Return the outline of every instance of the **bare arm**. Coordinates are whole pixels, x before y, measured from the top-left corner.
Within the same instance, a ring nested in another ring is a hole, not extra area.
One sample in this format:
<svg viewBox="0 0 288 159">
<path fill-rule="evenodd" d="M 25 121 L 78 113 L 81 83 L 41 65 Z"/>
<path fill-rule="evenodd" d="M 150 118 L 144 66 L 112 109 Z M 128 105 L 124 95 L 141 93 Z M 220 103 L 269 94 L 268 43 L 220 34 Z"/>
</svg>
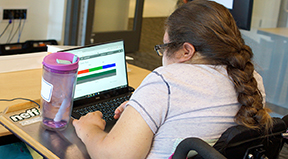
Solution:
<svg viewBox="0 0 288 159">
<path fill-rule="evenodd" d="M 149 152 L 152 143 L 153 137 L 153 133 L 147 124 L 139 113 L 131 106 L 127 106 L 121 115 L 119 119 L 112 129 L 109 133 L 104 133 L 105 122 L 102 118 L 102 113 L 98 112 L 90 113 L 79 120 L 74 120 L 73 123 L 77 134 L 84 143 L 92 159 L 93 158 L 141 158 L 145 158 Z"/>
</svg>

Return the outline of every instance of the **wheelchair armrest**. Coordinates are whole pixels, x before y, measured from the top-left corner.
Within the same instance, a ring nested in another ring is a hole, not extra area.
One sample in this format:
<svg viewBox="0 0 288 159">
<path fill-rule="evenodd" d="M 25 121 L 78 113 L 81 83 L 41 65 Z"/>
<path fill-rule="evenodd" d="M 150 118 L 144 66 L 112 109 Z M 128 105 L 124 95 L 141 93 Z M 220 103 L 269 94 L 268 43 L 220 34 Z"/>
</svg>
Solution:
<svg viewBox="0 0 288 159">
<path fill-rule="evenodd" d="M 288 144 L 288 128 L 287 129 L 286 133 L 282 133 L 282 135 L 284 138 L 284 142 Z M 288 115 L 285 115 L 282 119 L 285 123 L 287 127 L 288 127 Z"/>
<path fill-rule="evenodd" d="M 192 137 L 191 138 L 187 138 L 180 142 L 177 147 L 172 158 L 173 159 L 186 159 L 187 155 L 190 150 L 194 150 L 201 156 L 205 159 L 212 159 L 210 158 L 217 159 L 226 159 L 223 155 L 216 150 L 207 143 L 201 139 Z"/>
</svg>

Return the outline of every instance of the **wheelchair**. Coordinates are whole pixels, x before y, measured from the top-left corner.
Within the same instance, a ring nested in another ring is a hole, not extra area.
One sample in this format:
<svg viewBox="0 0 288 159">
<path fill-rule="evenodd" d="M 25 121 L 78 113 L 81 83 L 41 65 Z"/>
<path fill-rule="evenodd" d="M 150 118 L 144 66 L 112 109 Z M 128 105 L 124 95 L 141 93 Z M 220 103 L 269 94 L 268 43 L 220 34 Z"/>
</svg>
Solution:
<svg viewBox="0 0 288 159">
<path fill-rule="evenodd" d="M 282 148 L 284 143 L 288 144 L 288 133 L 287 129 L 288 125 L 288 114 L 282 118 L 283 119 L 274 117 L 273 120 L 273 127 L 271 132 L 265 135 L 263 131 L 251 129 L 241 125 L 237 125 L 229 128 L 223 133 L 219 139 L 214 145 L 213 147 L 201 139 L 192 137 L 184 139 L 183 141 L 179 143 L 174 152 L 172 159 L 186 159 L 189 151 L 192 150 L 196 151 L 198 154 L 187 158 L 190 159 L 253 159 L 277 159 Z"/>
</svg>

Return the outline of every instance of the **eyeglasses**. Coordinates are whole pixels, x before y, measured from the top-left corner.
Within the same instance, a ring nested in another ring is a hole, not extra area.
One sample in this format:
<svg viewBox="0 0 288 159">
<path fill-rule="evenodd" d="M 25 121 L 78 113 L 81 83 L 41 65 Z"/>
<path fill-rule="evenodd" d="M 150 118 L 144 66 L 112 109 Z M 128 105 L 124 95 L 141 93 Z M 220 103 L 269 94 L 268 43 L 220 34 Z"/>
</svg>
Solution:
<svg viewBox="0 0 288 159">
<path fill-rule="evenodd" d="M 165 50 L 170 43 L 166 43 L 164 44 L 156 45 L 154 46 L 154 50 L 157 52 L 158 56 L 163 56 L 163 54 L 165 51 Z"/>
<path fill-rule="evenodd" d="M 154 46 L 154 50 L 156 51 L 159 56 L 163 56 L 163 54 L 169 45 L 171 45 L 175 46 L 179 44 L 183 44 L 183 42 L 178 43 L 180 42 L 171 42 L 169 43 L 168 43 L 157 45 Z"/>
</svg>

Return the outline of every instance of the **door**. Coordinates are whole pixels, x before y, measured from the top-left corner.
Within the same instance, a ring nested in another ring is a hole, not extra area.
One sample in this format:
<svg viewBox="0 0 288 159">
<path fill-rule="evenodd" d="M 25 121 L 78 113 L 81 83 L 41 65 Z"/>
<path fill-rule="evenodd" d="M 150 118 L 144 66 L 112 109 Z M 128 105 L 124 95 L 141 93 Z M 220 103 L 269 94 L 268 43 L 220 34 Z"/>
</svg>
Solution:
<svg viewBox="0 0 288 159">
<path fill-rule="evenodd" d="M 64 42 L 65 45 L 89 45 L 89 44 L 119 39 L 123 39 L 125 42 L 125 46 L 126 52 L 133 52 L 138 50 L 139 48 L 142 20 L 143 8 L 144 0 L 115 0 L 111 1 L 103 0 L 84 0 L 80 1 L 76 0 L 68 0 L 67 3 Z"/>
<path fill-rule="evenodd" d="M 288 62 L 288 44 L 287 46 L 288 38 L 288 33 L 287 14 L 288 0 L 262 0 L 260 1 L 254 0 L 251 30 L 249 31 L 241 31 L 247 45 L 251 47 L 254 54 L 253 58 L 253 62 L 256 70 L 262 77 L 265 88 L 266 98 L 266 103 L 267 107 L 271 108 L 273 111 L 277 111 L 277 109 L 272 109 L 278 106 L 280 111 L 276 113 L 281 114 L 285 112 L 282 108 L 288 109 Z"/>
</svg>

